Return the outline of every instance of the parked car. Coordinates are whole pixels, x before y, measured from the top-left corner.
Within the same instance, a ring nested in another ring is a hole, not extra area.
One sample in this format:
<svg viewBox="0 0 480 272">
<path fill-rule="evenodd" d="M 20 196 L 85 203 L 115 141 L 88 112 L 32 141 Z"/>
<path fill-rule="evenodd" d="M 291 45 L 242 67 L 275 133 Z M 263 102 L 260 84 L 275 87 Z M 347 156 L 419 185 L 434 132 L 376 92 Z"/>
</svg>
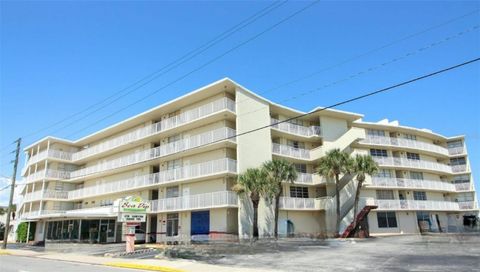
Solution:
<svg viewBox="0 0 480 272">
<path fill-rule="evenodd" d="M 138 243 L 145 243 L 146 239 L 146 236 L 145 231 L 139 228 L 136 228 L 135 231 L 135 242 Z"/>
</svg>

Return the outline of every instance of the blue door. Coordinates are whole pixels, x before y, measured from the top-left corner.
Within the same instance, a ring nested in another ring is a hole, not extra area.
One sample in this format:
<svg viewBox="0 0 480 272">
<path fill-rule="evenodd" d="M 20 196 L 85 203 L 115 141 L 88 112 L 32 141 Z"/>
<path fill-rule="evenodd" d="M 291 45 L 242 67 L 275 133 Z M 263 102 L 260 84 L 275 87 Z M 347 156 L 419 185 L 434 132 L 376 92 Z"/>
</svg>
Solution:
<svg viewBox="0 0 480 272">
<path fill-rule="evenodd" d="M 209 211 L 197 211 L 191 213 L 191 235 L 208 234 L 209 234 L 209 226 L 210 220 Z"/>
</svg>

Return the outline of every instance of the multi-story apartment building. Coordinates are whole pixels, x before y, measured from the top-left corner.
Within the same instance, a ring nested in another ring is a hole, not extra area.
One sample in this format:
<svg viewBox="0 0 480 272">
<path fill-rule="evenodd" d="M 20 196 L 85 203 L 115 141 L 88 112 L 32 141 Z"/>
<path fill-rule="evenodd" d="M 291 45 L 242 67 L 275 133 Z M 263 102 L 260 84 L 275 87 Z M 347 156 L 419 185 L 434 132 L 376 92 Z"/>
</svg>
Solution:
<svg viewBox="0 0 480 272">
<path fill-rule="evenodd" d="M 141 225 L 139 232 L 146 232 L 146 241 L 187 240 L 207 235 L 211 238 L 228 235 L 245 239 L 251 235 L 252 208 L 249 200 L 238 196 L 232 191 L 237 175 L 250 167 L 256 167 L 268 160 L 279 158 L 294 162 L 299 174 L 294 184 L 285 184 L 280 204 L 280 232 L 285 235 L 327 235 L 333 232 L 335 221 L 335 184 L 315 174 L 315 168 L 320 158 L 330 149 L 339 148 L 353 154 L 364 153 L 374 156 L 382 170 L 374 177 L 367 180 L 362 195 L 361 205 L 378 206 L 367 216 L 371 233 L 416 233 L 421 228 L 446 231 L 463 229 L 463 220 L 476 215 L 478 210 L 463 137 L 448 138 L 428 131 L 405 127 L 384 121 L 377 123 L 362 122 L 360 114 L 328 109 L 284 123 L 277 122 L 305 113 L 272 102 L 255 94 L 229 79 L 223 79 L 162 105 L 75 141 L 46 137 L 25 148 L 26 160 L 22 173 L 24 177 L 23 201 L 18 207 L 21 220 L 28 222 L 35 234 L 35 240 L 71 240 L 97 242 L 117 242 L 122 240 L 125 226 L 117 221 L 117 210 L 114 204 L 117 199 L 134 194 L 152 202 L 152 207 L 146 222 Z M 353 194 L 356 184 L 350 175 L 341 178 L 342 226 L 343 230 L 353 219 Z M 273 204 L 262 201 L 259 210 L 259 228 L 261 236 L 270 236 L 273 231 Z M 265 128 L 249 133 L 244 133 L 261 127 Z"/>
</svg>

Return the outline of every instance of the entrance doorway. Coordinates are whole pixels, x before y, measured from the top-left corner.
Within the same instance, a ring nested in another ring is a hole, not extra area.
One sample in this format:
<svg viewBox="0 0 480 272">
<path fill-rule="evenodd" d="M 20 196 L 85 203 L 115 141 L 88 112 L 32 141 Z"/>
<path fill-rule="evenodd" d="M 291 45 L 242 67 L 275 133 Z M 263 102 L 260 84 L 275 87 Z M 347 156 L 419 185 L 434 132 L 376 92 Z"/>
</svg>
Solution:
<svg viewBox="0 0 480 272">
<path fill-rule="evenodd" d="M 208 234 L 210 233 L 210 218 L 209 211 L 198 211 L 196 212 L 192 212 L 191 215 L 191 235 L 195 235 Z"/>
</svg>

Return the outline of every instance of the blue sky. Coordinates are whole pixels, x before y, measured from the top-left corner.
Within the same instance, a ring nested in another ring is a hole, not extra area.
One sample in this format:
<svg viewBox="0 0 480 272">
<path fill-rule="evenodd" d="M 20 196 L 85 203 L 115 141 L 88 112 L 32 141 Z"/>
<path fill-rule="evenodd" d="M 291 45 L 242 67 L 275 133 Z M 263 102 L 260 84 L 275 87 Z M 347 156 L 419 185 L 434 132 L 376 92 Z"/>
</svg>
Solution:
<svg viewBox="0 0 480 272">
<path fill-rule="evenodd" d="M 306 111 L 319 105 L 327 106 L 363 93 L 387 86 L 479 56 L 480 48 L 480 30 L 471 28 L 480 23 L 478 12 L 341 65 L 337 65 L 345 60 L 479 9 L 479 1 L 440 1 L 328 1 L 319 3 L 242 47 L 149 98 L 103 121 L 99 120 L 150 92 L 160 88 L 267 28 L 309 3 L 289 2 L 193 59 L 118 101 L 104 106 L 96 113 L 63 129 L 64 123 L 24 139 L 24 143 L 28 144 L 48 134 L 75 139 L 221 78 L 228 77 L 272 100 Z M 0 176 L 11 176 L 9 144 L 19 137 L 46 127 L 107 97 L 218 35 L 271 3 L 267 2 L 177 2 L 136 1 L 25 2 L 1 1 L 0 142 Z M 404 125 L 429 129 L 448 136 L 466 134 L 473 173 L 480 173 L 480 121 L 478 107 L 480 99 L 480 64 L 474 64 L 466 67 L 383 94 L 342 106 L 338 109 L 363 113 L 366 121 L 377 121 L 384 118 L 398 120 Z M 410 56 L 344 81 L 294 99 L 295 95 L 343 79 L 410 53 Z M 272 90 L 282 84 L 334 65 L 335 67 L 293 84 Z M 444 42 L 423 50 L 418 49 L 440 41 Z M 72 135 L 72 131 L 88 128 Z"/>
</svg>

